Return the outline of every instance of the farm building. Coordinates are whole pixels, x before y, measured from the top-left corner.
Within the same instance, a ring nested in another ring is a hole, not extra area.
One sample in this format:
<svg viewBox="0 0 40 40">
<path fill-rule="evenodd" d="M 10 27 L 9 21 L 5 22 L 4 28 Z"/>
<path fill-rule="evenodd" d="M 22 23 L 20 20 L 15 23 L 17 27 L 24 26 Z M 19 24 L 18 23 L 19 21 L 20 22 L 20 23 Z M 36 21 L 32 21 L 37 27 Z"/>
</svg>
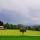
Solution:
<svg viewBox="0 0 40 40">
<path fill-rule="evenodd" d="M 0 26 L 0 29 L 4 29 L 4 27 L 2 26 Z"/>
</svg>

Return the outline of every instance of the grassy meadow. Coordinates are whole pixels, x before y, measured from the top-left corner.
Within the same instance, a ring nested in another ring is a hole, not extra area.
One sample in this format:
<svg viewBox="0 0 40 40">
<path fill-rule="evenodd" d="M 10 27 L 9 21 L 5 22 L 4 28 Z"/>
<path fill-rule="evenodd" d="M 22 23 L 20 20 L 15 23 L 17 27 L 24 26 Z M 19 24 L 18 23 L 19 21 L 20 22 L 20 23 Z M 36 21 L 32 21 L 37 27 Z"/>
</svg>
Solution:
<svg viewBox="0 0 40 40">
<path fill-rule="evenodd" d="M 40 40 L 40 31 L 38 31 L 26 30 L 26 33 L 25 31 L 23 35 L 21 31 L 20 33 L 20 30 L 0 30 L 0 40 Z"/>
<path fill-rule="evenodd" d="M 26 33 L 25 31 L 23 35 L 21 31 L 20 33 L 20 30 L 0 30 L 0 36 L 23 36 L 21 35 L 26 36 L 40 36 L 40 31 L 38 31 L 26 30 Z"/>
</svg>

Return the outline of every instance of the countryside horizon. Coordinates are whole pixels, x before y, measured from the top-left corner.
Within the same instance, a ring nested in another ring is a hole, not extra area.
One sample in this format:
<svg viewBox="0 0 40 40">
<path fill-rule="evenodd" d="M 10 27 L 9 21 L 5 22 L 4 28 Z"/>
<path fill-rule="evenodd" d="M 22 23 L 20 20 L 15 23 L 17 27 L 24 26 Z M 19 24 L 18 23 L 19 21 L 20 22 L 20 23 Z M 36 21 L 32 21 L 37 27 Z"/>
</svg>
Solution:
<svg viewBox="0 0 40 40">
<path fill-rule="evenodd" d="M 40 0 L 0 0 L 0 40 L 40 40 Z"/>
</svg>

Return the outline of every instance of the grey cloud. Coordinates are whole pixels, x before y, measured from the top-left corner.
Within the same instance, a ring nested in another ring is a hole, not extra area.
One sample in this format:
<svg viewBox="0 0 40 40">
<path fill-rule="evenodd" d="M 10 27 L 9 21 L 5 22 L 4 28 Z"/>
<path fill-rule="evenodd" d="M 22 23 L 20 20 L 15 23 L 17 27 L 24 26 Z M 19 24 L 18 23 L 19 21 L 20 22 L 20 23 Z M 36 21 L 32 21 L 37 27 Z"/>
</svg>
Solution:
<svg viewBox="0 0 40 40">
<path fill-rule="evenodd" d="M 4 18 L 6 21 L 7 19 L 9 23 L 13 23 L 18 24 L 19 23 L 32 25 L 33 24 L 40 24 L 40 0 L 0 0 L 0 9 L 1 9 L 4 10 L 2 9 L 6 10 L 4 14 L 3 12 L 0 17 L 1 19 L 1 16 L 6 16 Z M 9 10 L 8 12 L 6 11 Z M 1 11 L 2 10 L 0 10 L 0 11 Z M 11 11 L 13 12 L 10 12 Z M 2 18 L 3 20 L 3 17 Z M 35 21 L 36 21 L 36 22 L 35 23 Z"/>
</svg>

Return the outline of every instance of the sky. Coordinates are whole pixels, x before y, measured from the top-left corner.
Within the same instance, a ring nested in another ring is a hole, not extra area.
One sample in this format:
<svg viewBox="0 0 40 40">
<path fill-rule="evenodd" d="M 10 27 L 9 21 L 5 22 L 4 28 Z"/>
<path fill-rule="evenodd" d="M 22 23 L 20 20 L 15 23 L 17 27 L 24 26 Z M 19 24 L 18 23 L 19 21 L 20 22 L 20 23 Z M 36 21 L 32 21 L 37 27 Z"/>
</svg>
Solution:
<svg viewBox="0 0 40 40">
<path fill-rule="evenodd" d="M 1 20 L 6 23 L 6 22 L 14 24 L 19 24 L 32 25 L 40 25 L 40 0 L 0 0 L 0 20 Z"/>
</svg>

